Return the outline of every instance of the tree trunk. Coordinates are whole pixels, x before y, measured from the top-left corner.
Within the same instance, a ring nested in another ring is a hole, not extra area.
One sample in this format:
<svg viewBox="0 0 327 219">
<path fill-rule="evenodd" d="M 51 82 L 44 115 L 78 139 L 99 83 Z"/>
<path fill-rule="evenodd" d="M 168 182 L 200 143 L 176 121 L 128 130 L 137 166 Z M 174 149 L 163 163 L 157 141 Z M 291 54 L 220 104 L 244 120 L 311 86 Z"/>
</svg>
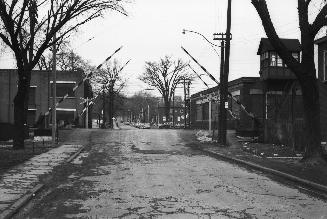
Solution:
<svg viewBox="0 0 327 219">
<path fill-rule="evenodd" d="M 323 162 L 323 153 L 321 145 L 320 108 L 318 79 L 316 77 L 316 73 L 314 59 L 314 38 L 303 33 L 301 37 L 303 50 L 302 55 L 302 62 L 305 67 L 303 72 L 300 73 L 305 77 L 299 78 L 302 90 L 304 112 L 305 132 L 307 141 L 306 144 L 303 161 L 309 164 L 313 164 L 314 165 Z"/>
<path fill-rule="evenodd" d="M 110 98 L 110 103 L 111 101 L 110 107 L 111 105 L 110 112 L 110 119 L 111 117 L 110 124 L 111 128 L 115 127 L 113 126 L 114 120 L 113 122 L 114 112 L 114 94 L 113 89 L 111 89 Z"/>
<path fill-rule="evenodd" d="M 103 103 L 102 114 L 103 119 L 102 117 L 102 123 L 101 128 L 105 128 L 106 126 L 106 116 L 105 103 L 106 105 L 105 101 L 106 103 L 105 98 L 106 98 L 105 96 L 105 92 L 103 87 L 103 93 L 102 95 L 103 101 L 102 105 Z"/>
<path fill-rule="evenodd" d="M 109 95 L 108 93 L 109 99 L 109 105 L 108 110 L 109 122 L 108 120 L 109 124 L 109 128 L 113 128 L 113 119 L 114 115 L 113 111 L 114 107 L 114 98 L 113 87 L 110 87 L 109 90 Z"/>
<path fill-rule="evenodd" d="M 164 110 L 166 118 L 166 122 L 170 122 L 170 104 L 169 100 L 164 99 L 165 109 Z"/>
<path fill-rule="evenodd" d="M 320 114 L 319 93 L 319 89 L 317 81 L 313 76 L 302 83 L 302 89 L 304 112 L 304 118 L 306 138 L 307 140 L 304 154 L 303 161 L 310 164 L 315 164 L 319 163 L 323 160 L 323 156 L 321 144 L 320 125 Z"/>
<path fill-rule="evenodd" d="M 27 126 L 27 120 L 28 100 L 28 96 L 30 81 L 31 70 L 29 70 L 18 68 L 18 90 L 16 95 L 14 99 L 14 122 L 15 130 L 13 142 L 13 149 L 24 149 L 24 140 L 26 136 L 25 135 L 25 130 Z"/>
</svg>

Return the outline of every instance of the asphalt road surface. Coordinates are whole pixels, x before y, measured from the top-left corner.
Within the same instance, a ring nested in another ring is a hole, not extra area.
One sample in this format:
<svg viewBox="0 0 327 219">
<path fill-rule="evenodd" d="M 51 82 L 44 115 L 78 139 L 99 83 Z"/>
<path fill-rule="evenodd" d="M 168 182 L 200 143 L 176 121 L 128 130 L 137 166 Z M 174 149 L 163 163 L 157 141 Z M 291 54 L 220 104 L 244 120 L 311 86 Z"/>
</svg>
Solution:
<svg viewBox="0 0 327 219">
<path fill-rule="evenodd" d="M 48 179 L 46 189 L 35 199 L 16 217 L 33 218 L 189 218 L 327 218 L 327 204 L 325 200 L 300 191 L 296 188 L 282 182 L 274 180 L 262 173 L 209 157 L 191 147 L 195 145 L 192 131 L 178 130 L 124 130 L 92 130 L 89 139 L 89 145 L 85 151 L 70 164 L 65 165 L 55 170 L 54 176 Z"/>
</svg>

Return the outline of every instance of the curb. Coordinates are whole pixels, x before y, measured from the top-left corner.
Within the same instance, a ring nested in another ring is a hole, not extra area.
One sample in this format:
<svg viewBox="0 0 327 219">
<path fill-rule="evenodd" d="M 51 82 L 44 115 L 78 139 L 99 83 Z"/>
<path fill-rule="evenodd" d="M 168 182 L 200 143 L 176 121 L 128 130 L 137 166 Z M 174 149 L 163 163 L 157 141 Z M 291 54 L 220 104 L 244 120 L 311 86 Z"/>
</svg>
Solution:
<svg viewBox="0 0 327 219">
<path fill-rule="evenodd" d="M 327 194 L 327 186 L 322 185 L 314 182 L 297 177 L 280 171 L 262 166 L 254 163 L 235 158 L 216 152 L 206 149 L 200 149 L 203 151 L 207 153 L 216 157 L 224 158 L 224 159 L 228 160 L 241 164 L 246 165 L 255 169 L 270 173 L 284 178 L 289 180 L 309 187 L 313 189 L 318 190 Z"/>
<path fill-rule="evenodd" d="M 82 146 L 81 148 L 66 160 L 67 163 L 71 162 L 73 160 L 84 150 L 86 146 Z"/>
<path fill-rule="evenodd" d="M 7 219 L 11 218 L 14 214 L 16 214 L 18 210 L 34 197 L 36 193 L 37 193 L 43 188 L 44 184 L 37 184 L 34 188 L 27 192 L 24 196 L 20 198 L 13 204 L 7 209 L 0 214 L 0 218 L 3 219 Z"/>
<path fill-rule="evenodd" d="M 37 193 L 44 187 L 44 184 L 37 184 L 34 188 L 29 191 L 23 196 L 16 201 L 8 208 L 0 214 L 0 219 L 8 219 L 10 218 L 18 212 L 20 208 L 28 203 L 35 195 Z M 85 146 L 83 146 L 76 152 L 66 160 L 66 162 L 70 162 L 78 156 L 85 148 Z"/>
</svg>

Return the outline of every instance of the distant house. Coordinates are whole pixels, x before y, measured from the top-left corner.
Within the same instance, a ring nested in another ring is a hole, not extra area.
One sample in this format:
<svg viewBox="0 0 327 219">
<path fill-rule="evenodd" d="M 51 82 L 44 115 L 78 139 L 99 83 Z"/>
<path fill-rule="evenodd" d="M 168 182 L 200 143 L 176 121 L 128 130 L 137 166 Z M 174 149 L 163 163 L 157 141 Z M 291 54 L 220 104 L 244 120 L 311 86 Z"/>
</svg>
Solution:
<svg viewBox="0 0 327 219">
<path fill-rule="evenodd" d="M 92 95 L 92 90 L 87 80 L 73 94 L 72 90 L 75 85 L 83 79 L 83 71 L 57 71 L 56 88 L 57 88 L 56 95 L 56 99 L 57 101 L 67 93 L 69 97 L 57 106 L 57 121 L 61 123 L 68 123 L 80 126 L 84 126 L 84 115 L 80 116 L 84 107 L 82 98 Z M 37 70 L 33 70 L 31 76 L 31 81 L 29 91 L 29 96 L 27 120 L 27 126 L 33 126 L 44 117 L 44 115 L 52 106 L 52 101 L 53 97 L 52 92 L 52 86 L 53 82 L 52 80 L 51 71 Z M 17 70 L 13 69 L 0 69 L 0 91 L 1 95 L 0 102 L 0 123 L 7 123 L 14 124 L 14 108 L 13 101 L 17 91 Z M 51 124 L 51 118 L 47 118 L 46 122 Z"/>
<path fill-rule="evenodd" d="M 187 120 L 189 115 L 188 116 L 187 109 L 185 112 L 185 104 L 181 96 L 174 96 L 174 101 L 172 100 L 171 102 L 169 116 L 171 118 L 166 118 L 165 111 L 166 108 L 162 99 L 159 100 L 157 108 L 156 122 L 160 124 L 165 124 L 169 123 L 173 126 L 178 127 L 184 126 L 186 121 L 184 120 Z"/>
</svg>

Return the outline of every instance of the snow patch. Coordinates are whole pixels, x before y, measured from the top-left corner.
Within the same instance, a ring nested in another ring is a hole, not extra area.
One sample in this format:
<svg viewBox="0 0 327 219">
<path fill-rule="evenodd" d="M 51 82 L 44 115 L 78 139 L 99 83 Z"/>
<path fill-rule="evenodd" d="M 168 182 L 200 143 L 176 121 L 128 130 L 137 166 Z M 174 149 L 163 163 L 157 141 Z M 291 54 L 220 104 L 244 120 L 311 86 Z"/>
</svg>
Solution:
<svg viewBox="0 0 327 219">
<path fill-rule="evenodd" d="M 48 141 L 52 141 L 52 136 L 34 136 L 34 137 L 33 141 L 38 142 Z"/>
<path fill-rule="evenodd" d="M 210 137 L 210 132 L 208 131 L 203 130 L 199 130 L 196 134 L 197 141 L 198 139 L 201 142 L 211 142 L 213 141 L 211 135 Z"/>
</svg>

